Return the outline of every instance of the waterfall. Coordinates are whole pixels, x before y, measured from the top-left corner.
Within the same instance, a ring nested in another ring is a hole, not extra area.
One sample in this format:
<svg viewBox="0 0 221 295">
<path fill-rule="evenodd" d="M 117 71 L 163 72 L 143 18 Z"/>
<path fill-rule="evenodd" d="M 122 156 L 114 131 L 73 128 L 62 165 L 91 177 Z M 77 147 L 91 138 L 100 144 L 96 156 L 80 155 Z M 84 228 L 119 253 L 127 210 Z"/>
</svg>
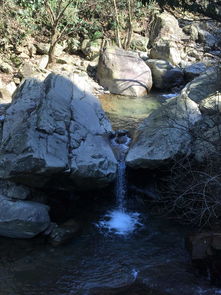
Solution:
<svg viewBox="0 0 221 295">
<path fill-rule="evenodd" d="M 118 130 L 111 140 L 112 146 L 118 160 L 117 179 L 116 177 L 115 187 L 116 205 L 116 209 L 107 212 L 102 220 L 101 220 L 96 224 L 101 231 L 106 230 L 111 233 L 124 236 L 132 233 L 137 227 L 142 225 L 140 222 L 140 214 L 136 212 L 128 212 L 127 207 L 126 200 L 127 194 L 126 171 L 126 167 L 125 158 L 130 145 L 131 139 L 124 130 Z"/>
<path fill-rule="evenodd" d="M 119 161 L 118 164 L 117 173 L 117 177 L 115 186 L 116 204 L 117 208 L 123 212 L 126 206 L 126 170 L 126 166 L 125 161 Z"/>
</svg>

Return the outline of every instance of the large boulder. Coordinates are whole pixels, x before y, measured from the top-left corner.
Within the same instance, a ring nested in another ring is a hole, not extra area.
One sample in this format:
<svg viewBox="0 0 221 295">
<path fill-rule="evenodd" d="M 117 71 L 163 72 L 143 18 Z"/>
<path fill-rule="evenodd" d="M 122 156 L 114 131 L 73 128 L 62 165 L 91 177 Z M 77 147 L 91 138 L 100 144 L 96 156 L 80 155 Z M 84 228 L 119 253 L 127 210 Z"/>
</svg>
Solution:
<svg viewBox="0 0 221 295">
<path fill-rule="evenodd" d="M 202 73 L 199 77 L 197 77 L 192 81 L 186 85 L 186 87 L 182 90 L 182 94 L 183 94 L 189 97 L 189 98 L 197 103 L 199 103 L 205 98 L 216 92 L 221 90 L 221 69 L 218 67 L 213 67 L 211 68 L 210 68 L 206 71 Z"/>
<path fill-rule="evenodd" d="M 171 160 L 183 155 L 189 154 L 191 150 L 191 139 L 190 128 L 201 118 L 201 114 L 196 103 L 190 100 L 188 97 L 182 96 L 181 98 L 177 97 L 170 100 L 160 108 L 155 111 L 146 119 L 141 124 L 136 132 L 131 146 L 126 158 L 126 161 L 128 165 L 134 168 L 155 168 L 167 163 Z"/>
<path fill-rule="evenodd" d="M 0 195 L 0 235 L 3 236 L 13 238 L 31 238 L 44 231 L 50 224 L 50 219 L 48 213 L 49 207 L 45 205 L 39 203 L 28 201 L 13 201 L 8 199 L 4 196 Z"/>
<path fill-rule="evenodd" d="M 152 77 L 151 72 L 149 68 L 143 60 L 139 57 L 137 53 L 129 52 L 121 49 L 115 48 L 107 48 L 101 53 L 97 70 L 97 78 L 102 86 L 108 89 L 111 93 L 132 96 L 145 96 L 150 90 L 152 86 Z"/>
<path fill-rule="evenodd" d="M 179 26 L 178 20 L 171 14 L 167 12 L 162 12 L 164 13 L 156 14 L 153 22 L 151 28 L 150 32 L 149 45 L 153 45 L 156 41 L 160 39 L 174 41 L 179 42 L 181 39 L 183 35 L 182 29 Z"/>
<path fill-rule="evenodd" d="M 156 88 L 161 89 L 170 89 L 174 87 L 178 87 L 184 83 L 184 78 L 183 80 L 184 75 L 182 69 L 173 67 L 170 63 L 164 60 L 150 59 L 149 58 L 146 62 L 147 64 L 150 68 L 152 72 L 153 82 L 153 84 Z"/>
<path fill-rule="evenodd" d="M 221 95 L 219 91 L 220 87 L 220 72 L 219 68 L 211 68 L 189 83 L 185 86 L 180 95 L 175 98 L 170 100 L 160 108 L 153 112 L 149 117 L 145 119 L 136 132 L 130 149 L 126 159 L 128 165 L 135 168 L 154 168 L 180 156 L 187 156 L 191 154 L 198 162 L 205 162 L 208 158 L 213 159 L 220 156 L 220 132 L 221 128 L 220 117 L 220 99 Z"/>
<path fill-rule="evenodd" d="M 116 160 L 108 141 L 108 134 L 112 131 L 111 126 L 105 115 L 97 98 L 86 92 L 87 87 L 81 77 L 74 75 L 67 77 L 51 74 L 42 82 L 35 79 L 28 79 L 19 87 L 14 95 L 12 103 L 6 112 L 3 127 L 1 144 L 0 167 L 0 177 L 36 187 L 43 187 L 53 176 L 61 175 L 70 180 L 72 186 L 86 189 L 104 186 L 111 182 L 115 178 L 117 166 Z"/>
<path fill-rule="evenodd" d="M 151 48 L 150 55 L 151 59 L 162 59 L 168 61 L 174 65 L 178 65 L 181 61 L 181 40 L 183 36 L 183 33 L 175 17 L 167 12 L 164 12 L 160 14 L 156 14 L 151 27 L 150 32 L 150 37 L 148 46 Z"/>
<path fill-rule="evenodd" d="M 200 162 L 204 162 L 210 160 L 219 159 L 221 151 L 220 142 L 220 137 L 221 123 L 220 119 L 221 109 L 221 92 L 217 92 L 209 96 L 204 99 L 200 101 L 199 107 L 203 115 L 202 120 L 197 124 L 193 130 L 193 134 L 194 138 L 192 150 L 196 160 Z"/>
<path fill-rule="evenodd" d="M 176 42 L 168 40 L 160 40 L 156 42 L 155 42 L 150 51 L 150 58 L 155 59 L 162 59 L 167 61 L 171 63 L 176 66 L 180 64 L 181 60 L 181 54 L 178 46 Z"/>
</svg>

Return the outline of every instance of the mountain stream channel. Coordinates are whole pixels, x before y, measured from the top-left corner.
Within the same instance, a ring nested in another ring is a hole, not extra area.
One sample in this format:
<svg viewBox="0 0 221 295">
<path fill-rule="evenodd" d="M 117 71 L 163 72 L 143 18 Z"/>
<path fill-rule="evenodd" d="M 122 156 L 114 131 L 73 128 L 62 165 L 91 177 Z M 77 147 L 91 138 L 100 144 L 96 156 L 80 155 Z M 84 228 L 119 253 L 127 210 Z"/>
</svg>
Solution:
<svg viewBox="0 0 221 295">
<path fill-rule="evenodd" d="M 135 128 L 137 124 L 153 110 L 160 106 L 162 102 L 170 97 L 156 94 L 147 98 L 131 98 L 105 95 L 100 98 L 103 106 L 107 114 L 112 121 L 114 130 L 126 129 L 130 131 L 117 131 L 111 140 L 113 148 L 118 151 L 118 174 L 114 191 L 110 197 L 105 198 L 103 191 L 92 192 L 92 198 L 86 198 L 73 213 L 73 217 L 82 225 L 81 233 L 68 244 L 57 247 L 53 247 L 45 242 L 43 238 L 38 237 L 31 240 L 20 240 L 0 238 L 0 295 L 137 295 L 193 295 L 197 294 L 212 295 L 221 294 L 221 289 L 211 286 L 208 278 L 199 276 L 197 272 L 193 267 L 189 256 L 184 245 L 185 236 L 191 229 L 149 212 L 137 196 L 129 191 L 129 184 L 126 177 L 126 169 L 124 159 L 130 144 L 131 139 L 128 134 Z M 70 195 L 69 205 L 73 196 Z"/>
</svg>

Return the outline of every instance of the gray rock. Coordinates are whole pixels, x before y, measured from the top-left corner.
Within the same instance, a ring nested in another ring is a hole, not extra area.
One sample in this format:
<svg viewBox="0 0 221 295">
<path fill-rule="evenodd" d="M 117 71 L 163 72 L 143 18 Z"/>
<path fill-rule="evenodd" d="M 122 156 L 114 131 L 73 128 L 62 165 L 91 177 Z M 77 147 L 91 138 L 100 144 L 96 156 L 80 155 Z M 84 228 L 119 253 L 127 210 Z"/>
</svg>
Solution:
<svg viewBox="0 0 221 295">
<path fill-rule="evenodd" d="M 221 85 L 220 81 L 221 75 L 219 67 L 212 67 L 214 68 L 210 68 L 192 81 L 188 83 L 184 89 L 182 90 L 182 94 L 183 94 L 189 97 L 189 98 L 197 103 L 200 103 L 200 101 L 217 91 L 221 90 Z"/>
<path fill-rule="evenodd" d="M 132 96 L 145 96 L 150 90 L 152 86 L 152 77 L 151 72 L 149 68 L 143 60 L 135 53 L 116 48 L 108 48 L 103 51 L 100 57 L 98 66 L 97 71 L 97 77 L 101 85 L 106 88 L 112 93 L 117 94 Z"/>
<path fill-rule="evenodd" d="M 197 77 L 201 74 L 206 71 L 207 68 L 205 64 L 200 62 L 198 63 L 196 63 L 189 66 L 185 68 L 184 69 L 185 80 L 189 82 L 190 81 Z"/>
<path fill-rule="evenodd" d="M 208 163 L 209 160 L 219 159 L 221 150 L 220 147 L 220 133 L 221 127 L 220 118 L 220 114 L 216 115 L 210 115 L 204 115 L 201 121 L 198 122 L 192 131 L 193 137 L 194 138 L 192 146 L 192 153 L 197 161 L 200 162 Z"/>
<path fill-rule="evenodd" d="M 97 98 L 86 92 L 87 88 L 82 78 L 72 74 L 69 78 L 51 74 L 43 82 L 33 79 L 28 79 L 18 88 L 13 97 L 12 103 L 6 112 L 2 134 L 0 162 L 0 177 L 14 180 L 21 183 L 36 187 L 42 187 L 50 180 L 52 176 L 59 174 L 65 175 L 66 178 L 71 178 L 73 186 L 80 186 L 84 189 L 106 185 L 114 179 L 116 174 L 117 163 L 107 138 L 108 133 L 112 131 L 111 126 L 105 115 Z"/>
<path fill-rule="evenodd" d="M 89 39 L 84 39 L 81 45 L 81 50 L 82 52 L 88 60 L 93 60 L 98 57 L 99 57 L 102 41 L 102 39 L 98 39 L 94 40 L 93 41 Z"/>
<path fill-rule="evenodd" d="M 76 237 L 79 232 L 80 228 L 79 224 L 74 220 L 71 219 L 60 225 L 54 224 L 54 226 L 49 236 L 49 242 L 54 246 L 58 246 L 67 243 L 73 239 L 75 237 Z"/>
<path fill-rule="evenodd" d="M 0 195 L 3 195 L 10 199 L 16 199 L 25 200 L 30 194 L 30 189 L 27 187 L 23 185 L 16 184 L 10 181 L 4 180 L 0 180 Z"/>
<path fill-rule="evenodd" d="M 4 72 L 5 73 L 9 74 L 13 73 L 13 67 L 9 64 L 5 62 L 2 62 L 1 60 L 0 65 L 0 71 Z"/>
<path fill-rule="evenodd" d="M 199 36 L 199 29 L 197 25 L 193 24 L 189 25 L 188 25 L 184 27 L 183 28 L 184 33 L 188 34 L 189 35 L 191 40 L 196 41 L 198 40 Z"/>
<path fill-rule="evenodd" d="M 139 34 L 134 33 L 132 37 L 130 48 L 133 50 L 141 51 L 145 52 L 147 51 L 147 47 L 149 40 L 146 36 L 143 36 Z"/>
<path fill-rule="evenodd" d="M 150 32 L 149 47 L 151 48 L 150 53 L 150 58 L 154 59 L 158 59 L 165 60 L 171 63 L 176 66 L 180 64 L 181 60 L 182 46 L 182 42 L 181 40 L 183 36 L 183 32 L 179 26 L 178 22 L 174 16 L 166 12 L 160 14 L 156 14 L 153 22 L 151 26 Z"/>
<path fill-rule="evenodd" d="M 150 68 L 152 72 L 153 82 L 154 86 L 159 89 L 170 89 L 174 87 L 179 86 L 184 83 L 183 76 L 183 71 L 179 68 L 174 68 L 169 62 L 162 60 L 160 60 L 150 59 L 146 61 L 147 64 Z"/>
<path fill-rule="evenodd" d="M 179 25 L 178 20 L 171 14 L 167 12 L 162 12 L 164 13 L 156 14 L 150 30 L 150 33 L 149 46 L 153 46 L 155 42 L 161 39 L 164 40 L 172 41 L 177 42 L 181 41 L 182 35 L 183 37 L 183 33 Z"/>
<path fill-rule="evenodd" d="M 9 200 L 3 196 L 0 196 L 0 235 L 3 236 L 13 238 L 31 238 L 44 231 L 48 227 L 50 223 L 50 219 L 48 213 L 48 206 L 41 204 L 33 202 L 27 201 L 13 201 Z"/>
<path fill-rule="evenodd" d="M 38 65 L 39 69 L 43 70 L 46 69 L 47 65 L 48 65 L 49 57 L 48 55 L 43 55 L 40 59 Z"/>
<path fill-rule="evenodd" d="M 33 65 L 34 64 L 32 64 L 29 62 L 24 62 L 22 66 L 19 71 L 19 73 L 21 78 L 28 78 L 33 77 L 34 73 L 35 73 L 35 69 Z"/>
<path fill-rule="evenodd" d="M 173 65 L 176 66 L 180 64 L 181 60 L 181 53 L 178 47 L 176 42 L 168 40 L 160 40 L 156 42 L 155 42 L 150 51 L 150 58 L 153 59 L 162 59 L 169 62 Z"/>
<path fill-rule="evenodd" d="M 179 156 L 189 154 L 191 150 L 191 140 L 190 129 L 197 121 L 201 119 L 201 115 L 199 110 L 197 104 L 186 97 L 182 96 L 177 98 L 170 99 L 167 104 L 164 105 L 155 111 L 146 119 L 145 119 L 136 132 L 131 146 L 126 158 L 126 161 L 128 165 L 134 168 L 156 168 Z"/>
<path fill-rule="evenodd" d="M 11 103 L 12 97 L 11 93 L 5 88 L 0 88 L 0 104 L 6 104 Z"/>
<path fill-rule="evenodd" d="M 36 48 L 36 53 L 40 55 L 44 55 L 48 54 L 50 46 L 50 44 L 46 43 L 39 42 L 35 44 Z"/>
<path fill-rule="evenodd" d="M 199 41 L 204 43 L 205 45 L 206 46 L 210 48 L 211 48 L 215 45 L 217 41 L 215 37 L 212 34 L 205 30 L 199 29 Z"/>
<path fill-rule="evenodd" d="M 201 101 L 199 105 L 199 107 L 202 113 L 208 115 L 214 115 L 220 113 L 221 113 L 221 93 L 219 92 L 218 92 L 214 94 L 210 96 L 209 96 Z"/>
</svg>

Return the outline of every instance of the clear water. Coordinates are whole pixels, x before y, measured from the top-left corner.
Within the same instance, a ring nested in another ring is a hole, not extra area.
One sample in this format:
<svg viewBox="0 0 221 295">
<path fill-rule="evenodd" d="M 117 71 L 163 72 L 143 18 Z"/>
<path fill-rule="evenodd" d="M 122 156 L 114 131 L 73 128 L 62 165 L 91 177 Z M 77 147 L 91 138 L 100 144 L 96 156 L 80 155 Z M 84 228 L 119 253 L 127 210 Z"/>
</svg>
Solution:
<svg viewBox="0 0 221 295">
<path fill-rule="evenodd" d="M 152 111 L 160 107 L 160 105 L 167 99 L 158 93 L 148 94 L 148 97 L 131 97 L 116 95 L 107 95 L 107 94 L 99 96 L 102 106 L 107 115 L 110 119 L 114 130 L 122 129 L 126 129 L 130 131 L 133 131 L 143 119 L 147 117 Z"/>
</svg>

